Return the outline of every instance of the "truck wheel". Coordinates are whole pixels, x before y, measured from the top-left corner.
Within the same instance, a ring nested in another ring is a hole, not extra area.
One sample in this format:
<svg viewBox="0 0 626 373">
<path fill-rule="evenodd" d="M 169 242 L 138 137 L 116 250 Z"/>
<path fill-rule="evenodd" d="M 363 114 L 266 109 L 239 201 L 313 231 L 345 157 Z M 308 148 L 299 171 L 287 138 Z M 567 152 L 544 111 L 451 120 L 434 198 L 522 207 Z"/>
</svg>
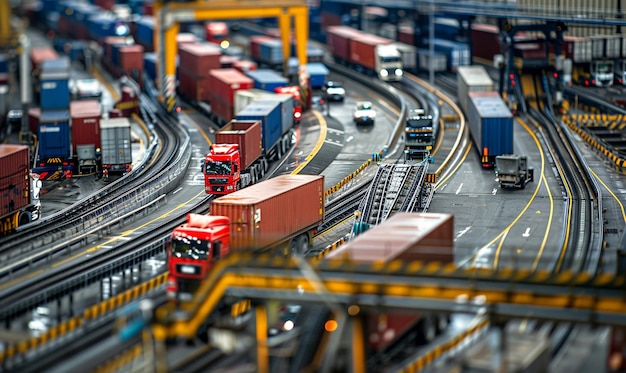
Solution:
<svg viewBox="0 0 626 373">
<path fill-rule="evenodd" d="M 18 224 L 18 226 L 22 226 L 27 224 L 31 222 L 31 217 L 29 213 L 23 211 L 19 213 Z"/>
<path fill-rule="evenodd" d="M 305 235 L 301 235 L 292 240 L 291 245 L 291 256 L 303 256 L 308 250 L 309 242 L 308 244 L 308 239 Z"/>
<path fill-rule="evenodd" d="M 450 321 L 450 316 L 446 314 L 441 314 L 437 315 L 437 328 L 438 334 L 442 333 L 446 330 L 449 325 Z"/>
<path fill-rule="evenodd" d="M 520 187 L 521 189 L 525 189 L 526 180 L 521 180 Z"/>
</svg>

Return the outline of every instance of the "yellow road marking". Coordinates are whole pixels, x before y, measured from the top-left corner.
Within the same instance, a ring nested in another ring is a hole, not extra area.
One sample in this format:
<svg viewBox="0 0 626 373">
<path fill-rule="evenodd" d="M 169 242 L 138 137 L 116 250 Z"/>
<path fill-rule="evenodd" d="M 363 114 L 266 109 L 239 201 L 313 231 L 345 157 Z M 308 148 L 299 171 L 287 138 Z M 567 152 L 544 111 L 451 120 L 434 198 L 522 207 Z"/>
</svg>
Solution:
<svg viewBox="0 0 626 373">
<path fill-rule="evenodd" d="M 318 153 L 322 147 L 326 139 L 327 131 L 327 123 L 325 119 L 322 114 L 315 110 L 312 110 L 312 112 L 316 117 L 320 125 L 320 134 L 314 148 L 311 152 L 305 159 L 291 174 L 297 174 L 302 171 L 302 170 Z"/>
</svg>

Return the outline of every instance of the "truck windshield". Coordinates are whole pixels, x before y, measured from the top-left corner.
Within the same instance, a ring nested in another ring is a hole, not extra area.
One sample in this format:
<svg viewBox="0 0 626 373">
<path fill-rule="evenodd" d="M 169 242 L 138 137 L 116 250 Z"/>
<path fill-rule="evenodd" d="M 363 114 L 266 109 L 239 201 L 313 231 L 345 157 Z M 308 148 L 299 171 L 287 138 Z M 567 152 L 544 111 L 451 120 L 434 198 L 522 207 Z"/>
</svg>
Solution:
<svg viewBox="0 0 626 373">
<path fill-rule="evenodd" d="M 384 56 L 382 57 L 381 58 L 381 62 L 384 63 L 392 63 L 399 62 L 401 61 L 400 57 L 396 56 Z"/>
<path fill-rule="evenodd" d="M 172 256 L 178 258 L 185 259 L 204 260 L 208 258 L 210 247 L 210 242 L 205 241 L 197 239 L 192 239 L 184 237 L 177 237 L 172 239 L 171 246 Z"/>
<path fill-rule="evenodd" d="M 206 164 L 206 175 L 230 175 L 232 171 L 232 162 L 211 161 Z"/>
</svg>

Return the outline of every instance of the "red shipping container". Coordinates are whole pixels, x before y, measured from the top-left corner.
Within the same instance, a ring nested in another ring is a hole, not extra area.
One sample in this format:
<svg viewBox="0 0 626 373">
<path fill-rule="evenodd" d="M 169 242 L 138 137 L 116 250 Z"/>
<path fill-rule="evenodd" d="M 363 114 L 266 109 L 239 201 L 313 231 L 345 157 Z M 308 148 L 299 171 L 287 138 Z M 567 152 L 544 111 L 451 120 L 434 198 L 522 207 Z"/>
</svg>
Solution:
<svg viewBox="0 0 626 373">
<path fill-rule="evenodd" d="M 210 204 L 211 215 L 229 217 L 231 222 L 231 236 L 230 241 L 231 251 L 253 251 L 270 248 L 296 235 L 316 227 L 322 222 L 325 210 L 324 205 L 324 176 L 312 175 L 294 175 L 288 174 L 278 176 L 212 200 Z"/>
<path fill-rule="evenodd" d="M 0 188 L 3 192 L 0 195 L 0 217 L 4 217 L 26 206 L 30 203 L 30 179 L 29 150 L 28 146 L 22 145 L 18 145 L 0 144 Z"/>
<path fill-rule="evenodd" d="M 350 40 L 354 37 L 362 34 L 360 31 L 346 26 L 332 26 L 327 29 L 327 45 L 333 56 L 336 56 L 346 61 L 350 61 Z"/>
<path fill-rule="evenodd" d="M 48 60 L 53 60 L 59 57 L 58 53 L 51 47 L 47 46 L 43 47 L 35 47 L 31 48 L 30 53 L 30 57 L 32 65 L 33 70 L 38 69 L 41 63 Z"/>
<path fill-rule="evenodd" d="M 332 26 L 341 25 L 341 19 L 339 15 L 332 13 L 322 11 L 320 14 L 321 29 L 327 29 L 327 28 Z"/>
<path fill-rule="evenodd" d="M 222 53 L 220 49 L 204 44 L 185 44 L 179 50 L 179 67 L 187 70 L 197 75 L 205 75 L 212 69 L 220 68 L 220 63 L 219 59 Z"/>
<path fill-rule="evenodd" d="M 197 101 L 210 101 L 209 88 L 209 76 L 199 76 L 191 73 L 185 69 L 179 68 L 178 73 L 178 79 L 179 81 L 178 90 L 181 95 L 189 99 Z"/>
<path fill-rule="evenodd" d="M 239 58 L 234 56 L 222 55 L 220 58 L 220 62 L 221 68 L 233 68 L 235 63 L 240 60 L 239 59 Z"/>
<path fill-rule="evenodd" d="M 121 109 L 112 109 L 108 111 L 109 118 L 117 118 L 124 117 L 123 112 Z"/>
<path fill-rule="evenodd" d="M 244 73 L 251 71 L 257 70 L 258 66 L 255 62 L 246 60 L 238 60 L 240 61 L 236 61 L 233 65 L 233 69 L 234 68 Z"/>
<path fill-rule="evenodd" d="M 28 118 L 29 128 L 32 133 L 38 133 L 39 125 L 39 120 L 41 113 L 41 109 L 39 108 L 29 108 L 28 113 Z"/>
<path fill-rule="evenodd" d="M 143 63 L 144 47 L 140 45 L 130 45 L 128 46 L 121 47 L 119 51 L 120 55 L 120 67 L 123 71 L 128 72 L 135 70 L 140 73 L 143 72 Z"/>
<path fill-rule="evenodd" d="M 153 16 L 154 14 L 154 4 L 152 3 L 144 3 L 143 8 L 143 15 L 148 15 Z"/>
<path fill-rule="evenodd" d="M 241 167 L 245 169 L 255 162 L 261 156 L 263 151 L 262 146 L 262 126 L 261 121 L 240 121 L 232 120 L 215 133 L 215 144 L 238 144 L 241 158 Z"/>
<path fill-rule="evenodd" d="M 0 73 L 0 85 L 7 85 L 8 83 L 9 78 L 9 74 L 5 73 Z"/>
<path fill-rule="evenodd" d="M 209 77 L 209 85 L 211 88 L 211 101 L 214 97 L 226 102 L 229 106 L 234 106 L 234 91 L 241 89 L 251 89 L 254 85 L 253 79 L 248 77 L 238 70 L 230 68 L 232 69 L 215 69 L 210 72 Z"/>
<path fill-rule="evenodd" d="M 227 103 L 223 101 L 218 98 L 212 98 L 210 101 L 211 111 L 212 115 L 216 117 L 215 118 L 219 125 L 226 123 L 234 118 L 234 106 Z"/>
<path fill-rule="evenodd" d="M 109 36 L 104 39 L 104 48 L 103 59 L 108 61 L 112 61 L 113 50 L 113 46 L 116 45 L 133 44 L 126 39 L 128 38 L 117 36 Z"/>
<path fill-rule="evenodd" d="M 404 25 L 405 26 L 399 26 L 398 29 L 398 41 L 408 44 L 412 45 L 416 45 L 415 42 L 415 36 L 414 29 L 412 26 L 408 26 Z"/>
<path fill-rule="evenodd" d="M 190 44 L 194 44 L 198 43 L 198 39 L 195 34 L 189 33 L 180 33 L 176 36 L 177 48 L 179 49 L 184 45 Z"/>
<path fill-rule="evenodd" d="M 116 5 L 116 1 L 114 0 L 95 0 L 94 3 L 94 4 L 99 6 L 107 10 L 112 10 L 115 5 Z"/>
<path fill-rule="evenodd" d="M 93 145 L 97 148 L 101 146 L 100 121 L 102 114 L 102 109 L 100 103 L 96 100 L 89 100 L 85 101 L 74 101 L 70 102 L 71 127 L 72 141 L 73 148 L 75 153 L 77 145 Z"/>
<path fill-rule="evenodd" d="M 265 41 L 269 41 L 278 40 L 275 38 L 263 35 L 254 35 L 249 38 L 249 42 L 250 52 L 251 57 L 256 60 L 259 60 L 261 56 L 261 44 Z"/>
<path fill-rule="evenodd" d="M 386 45 L 392 43 L 392 40 L 368 34 L 362 34 L 357 38 L 350 39 L 350 56 L 349 61 L 367 68 L 375 69 L 376 55 L 376 45 Z"/>
<path fill-rule="evenodd" d="M 489 63 L 492 63 L 494 55 L 501 53 L 499 31 L 498 26 L 486 24 L 472 24 L 471 34 L 472 46 L 472 57 L 483 59 L 483 62 L 489 61 Z"/>
</svg>

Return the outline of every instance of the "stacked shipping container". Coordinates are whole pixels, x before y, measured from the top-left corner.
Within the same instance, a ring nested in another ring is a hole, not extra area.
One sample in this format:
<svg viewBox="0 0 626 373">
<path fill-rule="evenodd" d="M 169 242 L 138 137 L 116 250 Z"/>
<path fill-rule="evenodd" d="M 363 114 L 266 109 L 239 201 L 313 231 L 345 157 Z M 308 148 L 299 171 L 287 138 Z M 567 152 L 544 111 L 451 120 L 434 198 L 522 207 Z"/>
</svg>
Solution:
<svg viewBox="0 0 626 373">
<path fill-rule="evenodd" d="M 205 101 L 210 101 L 210 97 L 209 74 L 211 70 L 221 68 L 220 61 L 221 51 L 211 46 L 204 44 L 186 44 L 180 46 L 179 53 L 179 65 L 178 72 L 179 86 L 178 88 L 181 95 L 188 99 L 200 102 Z"/>
<path fill-rule="evenodd" d="M 234 118 L 234 95 L 235 91 L 243 89 L 253 89 L 254 81 L 236 69 L 212 69 L 209 74 L 209 78 L 208 82 L 211 89 L 209 93 L 209 99 L 212 113 L 218 122 L 225 123 Z"/>
</svg>

